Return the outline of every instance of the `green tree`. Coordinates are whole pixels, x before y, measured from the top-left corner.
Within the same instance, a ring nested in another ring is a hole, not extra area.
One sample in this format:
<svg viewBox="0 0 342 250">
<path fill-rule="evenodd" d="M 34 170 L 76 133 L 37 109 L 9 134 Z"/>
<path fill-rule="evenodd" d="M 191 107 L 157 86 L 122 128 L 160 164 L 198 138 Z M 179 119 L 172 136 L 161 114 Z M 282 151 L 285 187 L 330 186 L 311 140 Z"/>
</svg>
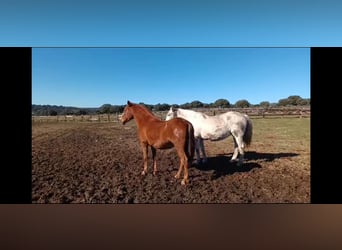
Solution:
<svg viewBox="0 0 342 250">
<path fill-rule="evenodd" d="M 297 95 L 292 95 L 294 96 L 289 96 L 288 98 L 290 106 L 291 105 L 295 105 L 293 106 L 301 105 L 299 104 L 302 100 L 302 99 L 301 97 Z"/>
<path fill-rule="evenodd" d="M 203 103 L 197 100 L 194 101 L 190 103 L 190 104 L 192 108 L 198 108 L 203 107 Z"/>
<path fill-rule="evenodd" d="M 311 98 L 306 98 L 308 99 L 302 99 L 300 105 L 306 106 L 304 105 L 310 105 L 311 104 L 310 99 Z"/>
<path fill-rule="evenodd" d="M 288 106 L 289 104 L 289 100 L 286 98 L 282 99 L 280 99 L 277 104 L 277 106 Z"/>
<path fill-rule="evenodd" d="M 266 101 L 262 101 L 262 103 L 261 101 L 259 105 L 262 107 L 266 108 L 270 106 L 270 102 Z"/>
<path fill-rule="evenodd" d="M 78 115 L 87 115 L 87 111 L 83 109 L 78 110 L 75 114 Z"/>
<path fill-rule="evenodd" d="M 170 109 L 170 105 L 165 103 L 161 104 L 159 103 L 155 105 L 154 106 L 153 110 L 158 111 L 165 111 Z"/>
<path fill-rule="evenodd" d="M 228 100 L 224 99 L 218 99 L 214 102 L 213 106 L 215 107 L 224 108 L 229 108 L 231 106 Z"/>
<path fill-rule="evenodd" d="M 52 116 L 57 116 L 57 111 L 53 110 L 49 110 L 49 115 Z"/>
<path fill-rule="evenodd" d="M 110 112 L 113 113 L 122 113 L 124 109 L 124 106 L 122 105 L 115 105 L 111 106 Z"/>
<path fill-rule="evenodd" d="M 251 105 L 247 100 L 243 99 L 241 100 L 239 100 L 235 103 L 235 107 L 240 108 L 246 108 L 251 106 Z"/>
<path fill-rule="evenodd" d="M 292 95 L 287 98 L 281 99 L 279 100 L 277 105 L 280 106 L 294 106 L 309 105 L 310 103 L 310 99 L 304 99 L 297 95 Z"/>
<path fill-rule="evenodd" d="M 185 103 L 181 105 L 180 104 L 180 108 L 186 109 L 190 109 L 191 108 L 191 104 L 188 102 L 186 103 Z"/>
</svg>

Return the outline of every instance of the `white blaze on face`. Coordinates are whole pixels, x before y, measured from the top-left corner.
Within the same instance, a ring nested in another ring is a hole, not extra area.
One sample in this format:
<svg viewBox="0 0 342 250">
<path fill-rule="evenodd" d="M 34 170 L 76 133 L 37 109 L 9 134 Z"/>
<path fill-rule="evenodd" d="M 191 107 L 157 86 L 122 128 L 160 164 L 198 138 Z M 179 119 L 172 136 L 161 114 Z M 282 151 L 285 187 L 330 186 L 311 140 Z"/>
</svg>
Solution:
<svg viewBox="0 0 342 250">
<path fill-rule="evenodd" d="M 123 118 L 124 114 L 121 114 L 119 117 L 120 121 L 123 122 L 125 120 Z"/>
</svg>

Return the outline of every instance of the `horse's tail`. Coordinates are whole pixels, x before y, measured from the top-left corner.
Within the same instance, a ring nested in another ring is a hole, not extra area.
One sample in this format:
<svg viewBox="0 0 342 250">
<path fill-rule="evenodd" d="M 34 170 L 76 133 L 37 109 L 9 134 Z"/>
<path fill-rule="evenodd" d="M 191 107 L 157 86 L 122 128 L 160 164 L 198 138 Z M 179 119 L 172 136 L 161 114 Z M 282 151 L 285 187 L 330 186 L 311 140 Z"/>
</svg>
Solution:
<svg viewBox="0 0 342 250">
<path fill-rule="evenodd" d="M 251 120 L 248 115 L 245 114 L 244 116 L 246 117 L 247 123 L 244 135 L 243 136 L 243 140 L 247 147 L 248 146 L 251 144 L 253 132 L 253 125 Z"/>
<path fill-rule="evenodd" d="M 188 121 L 187 131 L 188 129 L 187 138 L 187 150 L 188 160 L 189 164 L 191 164 L 194 156 L 195 147 L 194 130 L 193 125 L 189 122 Z"/>
</svg>

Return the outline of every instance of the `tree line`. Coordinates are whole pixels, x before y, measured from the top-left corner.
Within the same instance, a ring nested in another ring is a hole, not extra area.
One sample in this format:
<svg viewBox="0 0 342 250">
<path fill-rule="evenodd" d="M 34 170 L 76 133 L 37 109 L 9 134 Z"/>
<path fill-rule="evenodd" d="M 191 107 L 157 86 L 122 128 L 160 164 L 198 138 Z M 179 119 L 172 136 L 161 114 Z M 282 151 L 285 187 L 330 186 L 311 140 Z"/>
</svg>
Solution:
<svg viewBox="0 0 342 250">
<path fill-rule="evenodd" d="M 299 106 L 305 106 L 310 105 L 310 98 L 304 99 L 297 95 L 293 95 L 286 98 L 280 100 L 276 103 L 271 103 L 267 101 L 263 101 L 258 104 L 254 105 L 249 103 L 248 100 L 242 99 L 232 104 L 226 99 L 221 98 L 212 103 L 204 103 L 198 100 L 196 100 L 179 105 L 177 104 L 172 104 L 160 103 L 153 105 L 149 104 L 141 103 L 153 111 L 164 111 L 169 110 L 171 106 L 176 107 L 187 109 L 198 108 L 238 108 L 261 107 L 267 108 L 270 107 L 276 107 Z M 104 104 L 97 108 L 82 108 L 62 106 L 52 105 L 38 105 L 32 104 L 32 115 L 43 116 L 70 115 L 92 115 L 96 114 L 117 113 L 122 113 L 125 105 L 118 105 Z"/>
</svg>

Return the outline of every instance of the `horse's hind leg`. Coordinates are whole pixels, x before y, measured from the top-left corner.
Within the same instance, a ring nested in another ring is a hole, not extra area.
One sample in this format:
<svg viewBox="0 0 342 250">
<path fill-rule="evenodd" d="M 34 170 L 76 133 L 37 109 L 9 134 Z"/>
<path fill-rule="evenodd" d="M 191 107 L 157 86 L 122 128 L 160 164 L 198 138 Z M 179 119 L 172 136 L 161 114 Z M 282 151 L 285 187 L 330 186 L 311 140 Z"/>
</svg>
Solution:
<svg viewBox="0 0 342 250">
<path fill-rule="evenodd" d="M 206 163 L 207 161 L 207 157 L 205 151 L 203 140 L 202 138 L 199 138 L 199 146 L 201 150 L 203 158 L 203 163 Z"/>
<path fill-rule="evenodd" d="M 184 150 L 182 151 L 180 148 L 184 148 L 185 147 L 182 147 L 178 148 L 177 147 L 177 152 L 180 159 L 180 164 L 179 169 L 176 175 L 175 174 L 175 178 L 179 179 L 182 171 L 183 169 L 184 171 L 184 176 L 182 181 L 181 184 L 184 185 L 188 183 L 188 159 Z"/>
<path fill-rule="evenodd" d="M 151 146 L 152 156 L 153 162 L 153 166 L 154 170 L 153 171 L 153 175 L 156 175 L 157 171 L 156 155 L 156 150 L 155 148 Z"/>
<path fill-rule="evenodd" d="M 238 150 L 238 146 L 235 136 L 233 136 L 234 146 L 234 152 L 232 157 L 230 161 L 232 162 L 236 161 L 236 159 L 238 155 L 239 151 Z"/>
<path fill-rule="evenodd" d="M 200 140 L 202 139 L 198 138 L 195 138 L 195 147 L 196 157 L 196 161 L 197 165 L 199 165 L 201 161 L 200 156 Z"/>
<path fill-rule="evenodd" d="M 237 166 L 241 166 L 244 160 L 244 145 L 242 136 L 234 136 L 233 134 L 234 139 L 234 143 L 235 147 L 234 150 L 234 154 L 231 160 L 235 160 L 239 152 L 239 160 L 237 164 Z M 235 157 L 234 159 L 233 159 L 234 155 Z"/>
<path fill-rule="evenodd" d="M 183 168 L 184 170 L 184 176 L 182 181 L 181 184 L 184 185 L 188 184 L 189 180 L 188 182 L 188 160 L 186 156 L 185 156 Z"/>
<path fill-rule="evenodd" d="M 180 165 L 178 170 L 175 176 L 176 179 L 179 179 L 183 168 L 184 162 L 183 164 L 181 157 L 180 159 Z"/>
<path fill-rule="evenodd" d="M 188 182 L 188 159 L 185 153 L 186 152 L 182 152 L 180 156 L 180 170 L 183 169 L 183 180 L 181 182 L 182 185 L 186 185 Z M 180 177 L 180 171 L 176 174 L 179 174 Z"/>
</svg>

